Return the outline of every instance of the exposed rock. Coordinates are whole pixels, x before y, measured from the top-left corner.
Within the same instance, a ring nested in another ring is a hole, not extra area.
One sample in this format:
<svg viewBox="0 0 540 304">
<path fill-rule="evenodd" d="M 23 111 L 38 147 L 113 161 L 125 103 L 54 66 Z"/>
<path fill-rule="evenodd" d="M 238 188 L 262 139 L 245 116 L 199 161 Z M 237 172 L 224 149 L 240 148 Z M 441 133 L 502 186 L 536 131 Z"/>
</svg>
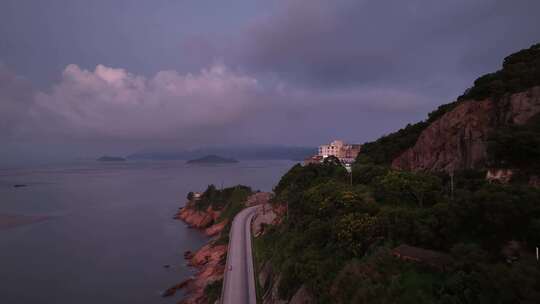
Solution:
<svg viewBox="0 0 540 304">
<path fill-rule="evenodd" d="M 188 297 L 183 302 L 187 304 L 196 304 L 205 303 L 206 297 L 205 299 L 204 290 L 207 285 L 217 280 L 223 279 L 225 267 L 225 258 L 227 251 L 227 246 L 225 245 L 214 246 L 210 245 L 206 245 L 201 248 L 193 257 L 190 262 L 190 264 L 199 268 L 199 271 L 190 283 L 188 287 Z"/>
<path fill-rule="evenodd" d="M 211 244 L 207 244 L 198 250 L 192 257 L 189 262 L 189 265 L 194 266 L 202 266 L 206 264 L 210 261 L 218 261 L 226 253 L 227 247 L 226 245 L 220 245 L 214 246 Z"/>
<path fill-rule="evenodd" d="M 428 126 L 420 135 L 415 145 L 405 151 L 392 162 L 392 168 L 418 171 L 424 170 L 433 171 L 446 171 L 476 168 L 485 168 L 487 155 L 487 140 L 490 132 L 501 126 L 512 124 L 521 125 L 527 122 L 531 117 L 540 112 L 540 87 L 535 87 L 523 92 L 505 96 L 498 100 L 488 99 L 480 101 L 472 100 L 463 101 L 452 110 Z"/>
<path fill-rule="evenodd" d="M 226 220 L 224 220 L 207 228 L 204 232 L 207 236 L 214 236 L 222 232 L 225 227 L 228 223 L 228 221 Z"/>
<path fill-rule="evenodd" d="M 298 291 L 294 294 L 289 303 L 290 304 L 311 304 L 316 303 L 315 299 L 314 298 L 304 285 L 302 285 Z"/>
<path fill-rule="evenodd" d="M 267 204 L 273 195 L 272 193 L 268 192 L 258 192 L 249 196 L 246 202 L 246 206 L 250 207 L 251 206 L 263 204 Z"/>
<path fill-rule="evenodd" d="M 262 206 L 264 207 L 259 209 L 253 220 L 252 225 L 252 232 L 255 237 L 262 235 L 266 226 L 271 224 L 275 224 L 277 219 L 277 215 L 268 203 Z"/>
<path fill-rule="evenodd" d="M 187 280 L 170 288 L 164 292 L 163 296 L 170 296 L 180 289 L 186 289 L 186 298 L 179 303 L 192 304 L 199 304 L 206 303 L 207 301 L 204 290 L 207 285 L 215 281 L 223 279 L 225 267 L 225 259 L 227 251 L 227 245 L 220 245 L 214 246 L 210 244 L 207 244 L 194 253 L 186 252 L 185 255 L 189 257 L 189 265 L 197 268 L 198 272 L 194 277 Z"/>
<path fill-rule="evenodd" d="M 216 211 L 209 207 L 205 210 L 199 210 L 195 208 L 194 204 L 190 202 L 184 207 L 179 209 L 178 213 L 173 218 L 178 219 L 185 221 L 190 227 L 201 229 L 209 228 L 208 227 L 213 224 L 220 214 L 220 212 Z"/>
<path fill-rule="evenodd" d="M 198 268 L 198 273 L 186 283 L 183 282 L 170 288 L 165 293 L 175 292 L 179 289 L 186 289 L 186 298 L 179 303 L 188 304 L 202 304 L 207 302 L 204 290 L 207 285 L 217 280 L 223 279 L 227 250 L 227 245 L 219 245 L 207 244 L 194 253 L 190 251 L 185 251 L 184 256 L 188 261 L 188 265 Z M 209 207 L 204 210 L 200 210 L 197 205 L 200 200 L 194 199 L 186 203 L 185 207 L 180 209 L 174 218 L 182 220 L 192 227 L 200 229 L 205 229 L 204 233 L 210 236 L 220 233 L 226 225 L 228 221 L 224 221 L 215 224 L 221 213 Z"/>
</svg>

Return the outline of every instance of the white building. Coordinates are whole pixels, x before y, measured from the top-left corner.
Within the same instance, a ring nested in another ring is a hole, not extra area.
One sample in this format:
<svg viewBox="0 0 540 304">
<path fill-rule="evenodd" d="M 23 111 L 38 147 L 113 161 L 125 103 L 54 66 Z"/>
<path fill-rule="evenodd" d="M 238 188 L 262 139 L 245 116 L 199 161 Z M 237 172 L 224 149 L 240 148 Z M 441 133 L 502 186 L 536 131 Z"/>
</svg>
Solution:
<svg viewBox="0 0 540 304">
<path fill-rule="evenodd" d="M 361 145 L 357 144 L 347 144 L 340 140 L 334 140 L 328 145 L 321 145 L 319 148 L 318 155 L 322 157 L 323 159 L 329 156 L 334 156 L 341 160 L 342 162 L 347 163 L 351 163 L 355 160 L 361 149 Z"/>
</svg>

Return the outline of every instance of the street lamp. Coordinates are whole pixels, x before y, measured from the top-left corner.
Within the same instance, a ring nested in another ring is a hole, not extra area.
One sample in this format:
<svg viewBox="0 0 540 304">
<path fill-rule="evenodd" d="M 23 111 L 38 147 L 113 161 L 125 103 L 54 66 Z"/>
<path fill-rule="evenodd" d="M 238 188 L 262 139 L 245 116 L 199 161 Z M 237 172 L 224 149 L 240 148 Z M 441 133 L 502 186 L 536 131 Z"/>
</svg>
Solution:
<svg viewBox="0 0 540 304">
<path fill-rule="evenodd" d="M 344 166 L 346 170 L 349 174 L 350 178 L 350 184 L 352 187 L 352 167 L 350 163 L 345 163 Z"/>
</svg>

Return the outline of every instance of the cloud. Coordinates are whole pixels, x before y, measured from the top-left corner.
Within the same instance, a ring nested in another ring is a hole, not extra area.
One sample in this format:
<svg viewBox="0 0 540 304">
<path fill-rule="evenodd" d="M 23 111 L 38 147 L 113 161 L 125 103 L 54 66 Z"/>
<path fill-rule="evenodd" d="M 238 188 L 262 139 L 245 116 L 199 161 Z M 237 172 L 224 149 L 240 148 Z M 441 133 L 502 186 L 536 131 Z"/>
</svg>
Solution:
<svg viewBox="0 0 540 304">
<path fill-rule="evenodd" d="M 540 39 L 540 19 L 533 13 L 540 10 L 540 1 L 526 0 L 516 2 L 483 0 L 458 0 L 450 2 L 426 0 L 397 1 L 379 0 L 278 0 L 268 14 L 248 23 L 234 39 L 219 30 L 208 36 L 187 25 L 181 43 L 172 38 L 170 42 L 178 47 L 178 62 L 163 63 L 163 58 L 152 58 L 160 63 L 152 76 L 134 73 L 142 69 L 136 64 L 117 57 L 94 62 L 121 62 L 127 69 L 98 65 L 91 71 L 74 64 L 66 66 L 59 81 L 49 88 L 36 91 L 24 80 L 0 67 L 0 135 L 5 138 L 22 140 L 136 142 L 148 147 L 157 142 L 176 142 L 185 146 L 251 143 L 315 144 L 337 137 L 360 142 L 376 138 L 405 124 L 423 119 L 427 113 L 440 104 L 452 101 L 479 75 L 497 69 L 503 57 Z M 162 70 L 168 63 L 172 67 L 184 67 L 177 70 Z M 212 64 L 218 57 L 223 63 Z"/>
<path fill-rule="evenodd" d="M 430 1 L 426 0 L 397 1 L 379 0 L 337 0 L 333 1 L 317 0 L 281 0 L 275 11 L 251 24 L 240 40 L 242 48 L 236 50 L 236 62 L 255 72 L 270 74 L 301 86 L 323 87 L 386 86 L 407 86 L 409 90 L 424 90 L 436 87 L 437 94 L 442 97 L 456 94 L 455 89 L 471 82 L 472 78 L 498 67 L 503 57 L 521 48 L 527 47 L 540 38 L 540 19 L 534 12 L 540 10 L 540 1 L 526 0 L 514 2 L 485 0 Z"/>
<path fill-rule="evenodd" d="M 276 137 L 287 143 L 303 144 L 307 142 L 314 142 L 317 135 L 331 127 L 327 124 L 318 123 L 329 119 L 328 113 L 336 110 L 353 109 L 368 112 L 415 112 L 428 102 L 429 98 L 405 89 L 368 87 L 333 89 L 301 88 L 282 82 L 265 83 L 250 75 L 231 70 L 222 64 L 215 64 L 194 74 L 180 74 L 175 71 L 161 71 L 149 78 L 131 73 L 123 69 L 97 65 L 93 71 L 71 64 L 64 69 L 61 80 L 49 90 L 32 93 L 19 85 L 11 85 L 20 97 L 20 106 L 3 112 L 12 117 L 10 125 L 17 121 L 21 127 L 17 131 L 17 138 L 21 140 L 45 140 L 53 142 L 113 141 L 124 142 L 175 142 L 189 146 L 214 144 L 269 143 L 276 142 Z M 14 82 L 14 76 L 9 76 L 8 84 Z"/>
<path fill-rule="evenodd" d="M 261 89 L 256 79 L 233 72 L 223 65 L 217 64 L 196 74 L 181 75 L 174 71 L 161 71 L 149 79 L 129 73 L 125 70 L 98 65 L 94 71 L 85 70 L 75 65 L 70 65 L 65 68 L 61 81 L 48 92 L 39 92 L 36 96 L 36 101 L 32 111 L 34 122 L 40 130 L 50 136 L 85 139 L 157 140 L 194 139 L 206 130 L 227 127 L 242 119 L 244 113 L 256 106 L 257 95 Z"/>
</svg>

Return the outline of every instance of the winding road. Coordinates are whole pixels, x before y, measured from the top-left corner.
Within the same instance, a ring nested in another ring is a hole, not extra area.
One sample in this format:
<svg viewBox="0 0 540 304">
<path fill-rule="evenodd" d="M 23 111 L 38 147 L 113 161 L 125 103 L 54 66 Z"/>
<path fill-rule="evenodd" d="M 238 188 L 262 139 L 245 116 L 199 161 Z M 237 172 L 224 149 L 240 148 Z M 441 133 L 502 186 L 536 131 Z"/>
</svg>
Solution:
<svg viewBox="0 0 540 304">
<path fill-rule="evenodd" d="M 223 286 L 221 300 L 221 304 L 256 304 L 256 294 L 251 242 L 251 221 L 260 206 L 254 206 L 245 209 L 238 213 L 234 219 L 231 227 L 229 245 Z"/>
</svg>

